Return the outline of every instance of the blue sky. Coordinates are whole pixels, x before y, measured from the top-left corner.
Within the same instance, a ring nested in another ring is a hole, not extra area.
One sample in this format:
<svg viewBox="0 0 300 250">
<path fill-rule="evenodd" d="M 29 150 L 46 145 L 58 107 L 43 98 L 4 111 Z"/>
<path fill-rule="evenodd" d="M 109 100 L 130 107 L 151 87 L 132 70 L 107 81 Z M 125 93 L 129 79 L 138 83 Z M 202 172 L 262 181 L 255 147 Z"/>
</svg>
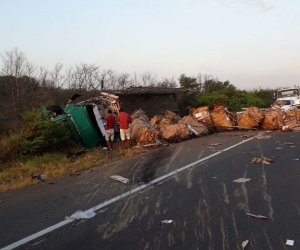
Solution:
<svg viewBox="0 0 300 250">
<path fill-rule="evenodd" d="M 0 20 L 0 52 L 11 50 L 16 47 L 25 54 L 30 61 L 51 70 L 56 63 L 62 63 L 65 68 L 79 63 L 96 64 L 102 69 L 112 69 L 119 73 L 129 73 L 132 77 L 135 73 L 152 72 L 159 80 L 163 78 L 177 78 L 183 73 L 188 76 L 211 75 L 222 81 L 228 80 L 239 89 L 266 88 L 300 85 L 300 0 L 139 0 L 58 0 L 0 0 L 1 11 Z"/>
</svg>

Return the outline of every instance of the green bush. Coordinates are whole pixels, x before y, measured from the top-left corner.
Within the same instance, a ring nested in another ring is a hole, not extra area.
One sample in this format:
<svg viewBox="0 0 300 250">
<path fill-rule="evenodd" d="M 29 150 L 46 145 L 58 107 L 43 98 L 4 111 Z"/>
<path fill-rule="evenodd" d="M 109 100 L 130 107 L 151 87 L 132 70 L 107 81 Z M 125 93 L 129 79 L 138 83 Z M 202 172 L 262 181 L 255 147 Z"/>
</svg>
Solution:
<svg viewBox="0 0 300 250">
<path fill-rule="evenodd" d="M 25 123 L 26 137 L 22 144 L 22 150 L 23 154 L 42 154 L 46 152 L 50 152 L 59 151 L 63 150 L 74 143 L 72 138 L 72 134 L 71 129 L 68 123 L 63 122 L 59 121 L 52 121 L 48 119 L 43 114 L 42 110 L 32 110 L 24 113 L 23 118 Z"/>
</svg>

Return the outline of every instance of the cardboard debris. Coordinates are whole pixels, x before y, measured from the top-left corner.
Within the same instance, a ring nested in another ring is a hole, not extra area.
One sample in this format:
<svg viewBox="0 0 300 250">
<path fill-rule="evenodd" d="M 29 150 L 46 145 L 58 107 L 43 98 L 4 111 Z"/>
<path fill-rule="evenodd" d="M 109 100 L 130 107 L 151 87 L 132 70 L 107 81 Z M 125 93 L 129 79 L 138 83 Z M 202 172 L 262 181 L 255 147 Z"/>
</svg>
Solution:
<svg viewBox="0 0 300 250">
<path fill-rule="evenodd" d="M 267 139 L 271 137 L 270 135 L 258 135 L 254 138 L 259 139 Z"/>
<path fill-rule="evenodd" d="M 117 175 L 114 175 L 110 176 L 111 179 L 116 180 L 125 184 L 129 184 L 130 182 L 130 180 L 121 176 Z"/>
<path fill-rule="evenodd" d="M 233 126 L 235 125 L 237 119 L 235 115 L 227 110 L 225 107 L 221 106 L 220 106 L 210 114 L 214 125 L 218 130 L 233 130 Z"/>
<path fill-rule="evenodd" d="M 186 138 L 192 134 L 192 132 L 188 129 L 187 125 L 182 123 L 177 123 L 179 124 L 160 125 L 160 131 L 163 138 L 168 141 L 173 142 L 177 142 L 182 139 Z"/>
<path fill-rule="evenodd" d="M 239 118 L 237 122 L 237 125 L 242 127 L 251 128 L 259 127 L 260 122 L 262 121 L 265 116 L 264 112 L 260 109 L 256 107 L 250 106 L 252 107 L 247 108 Z"/>
<path fill-rule="evenodd" d="M 209 132 L 206 126 L 202 123 L 198 121 L 195 117 L 190 116 L 186 116 L 181 120 L 177 122 L 181 123 L 186 124 L 189 130 L 191 130 L 194 134 L 198 136 L 199 135 L 205 135 L 209 133 Z"/>
<path fill-rule="evenodd" d="M 193 111 L 193 116 L 200 122 L 206 125 L 206 126 L 209 130 L 213 130 L 213 122 L 211 116 L 209 112 L 209 107 L 207 106 L 203 106 L 205 107 L 199 107 L 194 110 Z"/>
<path fill-rule="evenodd" d="M 156 139 L 160 139 L 160 132 L 152 125 L 146 121 L 146 119 L 135 118 L 130 126 L 131 137 L 134 141 L 138 143 L 145 144 L 156 143 Z"/>
<path fill-rule="evenodd" d="M 267 139 L 272 136 L 265 134 L 271 132 L 270 130 L 276 130 L 279 132 L 300 131 L 300 110 L 288 111 L 282 111 L 280 104 L 277 104 L 266 110 L 251 106 L 242 112 L 234 113 L 228 111 L 226 107 L 220 106 L 217 110 L 211 111 L 208 106 L 200 107 L 193 109 L 193 116 L 187 116 L 182 118 L 177 114 L 167 110 L 162 114 L 155 115 L 151 120 L 148 118 L 144 111 L 140 109 L 132 113 L 133 121 L 130 127 L 131 135 L 134 142 L 142 144 L 150 144 L 155 143 L 157 139 L 169 142 L 177 142 L 182 139 L 186 138 L 193 134 L 198 136 L 207 134 L 216 130 L 222 130 L 245 129 L 251 130 L 260 128 L 269 130 L 259 133 L 254 137 L 257 139 Z M 241 135 L 240 138 L 249 138 L 249 135 Z"/>
<path fill-rule="evenodd" d="M 235 180 L 232 182 L 239 183 L 243 183 L 253 180 L 250 178 L 240 178 Z"/>
<path fill-rule="evenodd" d="M 246 240 L 242 242 L 242 246 L 244 250 L 249 242 L 249 240 Z"/>
<path fill-rule="evenodd" d="M 286 245 L 289 246 L 293 246 L 294 244 L 294 240 L 288 240 L 287 238 L 286 243 Z"/>
<path fill-rule="evenodd" d="M 215 146 L 222 145 L 222 143 L 214 143 L 210 144 L 210 146 Z"/>
<path fill-rule="evenodd" d="M 269 219 L 265 216 L 259 215 L 255 215 L 250 213 L 246 213 L 246 215 L 257 218 L 262 219 Z"/>
<path fill-rule="evenodd" d="M 251 163 L 256 163 L 271 164 L 269 163 L 273 162 L 275 161 L 271 159 L 266 157 L 257 158 L 253 157 L 255 158 L 252 158 Z"/>
<path fill-rule="evenodd" d="M 242 135 L 241 138 L 249 138 L 251 136 L 247 135 Z"/>
</svg>

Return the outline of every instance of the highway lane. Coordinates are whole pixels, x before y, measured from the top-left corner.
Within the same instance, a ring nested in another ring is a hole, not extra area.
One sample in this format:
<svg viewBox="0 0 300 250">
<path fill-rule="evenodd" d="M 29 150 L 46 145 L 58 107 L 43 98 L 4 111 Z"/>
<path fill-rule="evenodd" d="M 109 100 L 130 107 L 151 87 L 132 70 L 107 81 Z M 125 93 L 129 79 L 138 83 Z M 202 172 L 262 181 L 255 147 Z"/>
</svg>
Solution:
<svg viewBox="0 0 300 250">
<path fill-rule="evenodd" d="M 67 216 L 79 209 L 85 210 L 102 203 L 139 186 L 138 181 L 153 181 L 183 166 L 191 164 L 189 168 L 142 190 L 117 201 L 96 211 L 98 216 L 84 221 L 75 221 L 20 246 L 19 249 L 169 249 L 242 249 L 241 242 L 248 239 L 251 249 L 285 249 L 285 239 L 295 239 L 295 245 L 300 242 L 297 222 L 300 212 L 299 187 L 299 161 L 296 160 L 299 154 L 299 133 L 284 133 L 272 132 L 269 139 L 252 139 L 225 152 L 221 151 L 246 139 L 241 136 L 246 134 L 253 137 L 258 131 L 235 131 L 215 134 L 187 141 L 165 148 L 156 150 L 109 165 L 95 168 L 91 171 L 85 171 L 81 175 L 58 179 L 54 185 L 41 184 L 22 190 L 7 193 L 0 196 L 0 230 L 5 233 L 0 242 L 0 247 L 4 247 L 61 221 Z M 112 174 L 119 174 L 132 180 L 132 184 L 126 185 L 112 181 L 107 177 Z M 269 165 L 249 163 L 252 158 L 261 156 L 272 157 L 275 161 Z M 246 212 L 265 215 L 269 218 L 265 220 L 247 217 Z M 241 177 L 254 178 L 246 183 L 233 183 L 233 180 Z M 167 219 L 173 220 L 171 224 L 159 225 L 160 221 Z M 222 143 L 213 149 L 211 143 Z M 215 154 L 206 160 L 200 160 Z"/>
</svg>

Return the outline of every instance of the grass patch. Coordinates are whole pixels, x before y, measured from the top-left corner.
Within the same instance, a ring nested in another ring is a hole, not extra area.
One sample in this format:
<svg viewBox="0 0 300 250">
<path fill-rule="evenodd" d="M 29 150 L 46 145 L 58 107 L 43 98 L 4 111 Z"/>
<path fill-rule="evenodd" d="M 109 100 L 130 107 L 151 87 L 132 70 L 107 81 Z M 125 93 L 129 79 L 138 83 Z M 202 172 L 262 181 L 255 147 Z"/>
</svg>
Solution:
<svg viewBox="0 0 300 250">
<path fill-rule="evenodd" d="M 23 161 L 20 160 L 3 166 L 2 170 L 0 173 L 0 193 L 37 184 L 39 181 L 31 181 L 31 172 L 38 176 L 40 173 L 45 181 L 52 179 L 70 175 L 72 175 L 77 172 L 85 170 L 105 164 L 117 161 L 124 158 L 140 154 L 149 151 L 149 149 L 140 148 L 138 149 L 121 149 L 121 144 L 114 144 L 114 150 L 110 151 L 106 151 L 99 147 L 97 148 L 86 150 L 86 153 L 76 157 L 75 160 L 70 160 L 65 154 L 57 153 L 49 153 L 39 156 L 30 157 Z"/>
</svg>

